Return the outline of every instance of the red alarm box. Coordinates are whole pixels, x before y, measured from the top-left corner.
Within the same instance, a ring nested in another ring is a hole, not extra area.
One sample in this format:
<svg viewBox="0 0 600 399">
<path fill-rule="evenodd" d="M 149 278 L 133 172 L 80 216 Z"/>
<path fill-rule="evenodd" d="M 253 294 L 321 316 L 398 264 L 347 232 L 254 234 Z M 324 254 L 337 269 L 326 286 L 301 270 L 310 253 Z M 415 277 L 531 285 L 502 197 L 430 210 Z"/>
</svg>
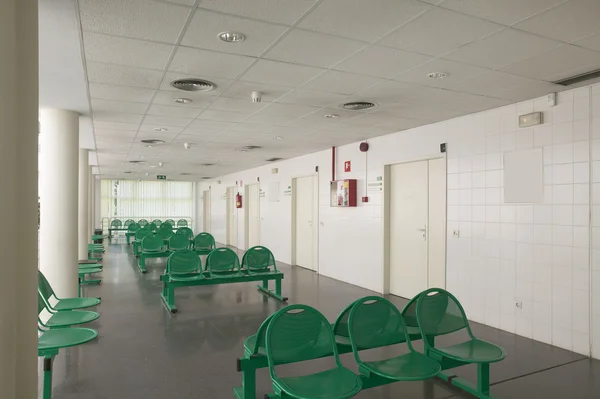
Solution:
<svg viewBox="0 0 600 399">
<path fill-rule="evenodd" d="M 344 180 L 331 181 L 331 201 L 330 205 L 336 207 L 357 207 L 357 179 L 346 179 Z"/>
</svg>

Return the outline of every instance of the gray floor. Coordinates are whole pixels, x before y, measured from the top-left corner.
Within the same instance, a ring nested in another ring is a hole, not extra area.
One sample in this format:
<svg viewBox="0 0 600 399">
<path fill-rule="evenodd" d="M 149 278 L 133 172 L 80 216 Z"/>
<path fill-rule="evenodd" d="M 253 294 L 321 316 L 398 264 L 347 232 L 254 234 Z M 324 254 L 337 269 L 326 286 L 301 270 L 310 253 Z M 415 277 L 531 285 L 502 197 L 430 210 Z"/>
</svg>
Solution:
<svg viewBox="0 0 600 399">
<path fill-rule="evenodd" d="M 140 275 L 127 245 L 111 244 L 104 258 L 103 284 L 86 288 L 85 296 L 102 296 L 102 303 L 97 309 L 101 314 L 100 319 L 88 326 L 99 330 L 99 339 L 83 346 L 61 351 L 54 363 L 54 399 L 106 399 L 110 398 L 147 399 L 163 398 L 178 399 L 198 398 L 233 399 L 232 387 L 240 385 L 241 377 L 236 370 L 236 358 L 242 355 L 244 338 L 255 333 L 258 327 L 267 316 L 281 306 L 258 293 L 255 283 L 181 289 L 177 291 L 176 297 L 179 313 L 172 315 L 165 310 L 159 297 L 160 287 L 159 276 L 164 269 L 164 260 L 149 260 L 147 275 Z M 570 352 L 487 327 L 473 324 L 474 334 L 505 347 L 508 359 L 492 366 L 492 392 L 501 398 L 583 399 L 600 397 L 600 363 Z M 320 277 L 309 271 L 282 265 L 285 276 L 283 288 L 291 303 L 303 303 L 316 307 L 331 320 L 351 301 L 372 293 L 366 290 L 324 277 Z M 436 380 L 426 382 L 398 383 L 363 391 L 355 398 L 428 398 L 433 399 L 469 397 Z M 327 364 L 329 359 L 285 366 L 283 373 L 310 372 Z M 257 399 L 271 389 L 267 370 L 259 370 L 257 374 L 258 384 Z M 365 356 L 375 358 L 404 349 L 398 348 L 391 349 L 369 351 Z M 474 369 L 466 367 L 455 370 L 457 374 L 474 380 Z M 355 368 L 353 357 L 345 354 L 341 359 L 348 368 Z M 400 307 L 407 303 L 403 298 L 390 297 Z"/>
</svg>

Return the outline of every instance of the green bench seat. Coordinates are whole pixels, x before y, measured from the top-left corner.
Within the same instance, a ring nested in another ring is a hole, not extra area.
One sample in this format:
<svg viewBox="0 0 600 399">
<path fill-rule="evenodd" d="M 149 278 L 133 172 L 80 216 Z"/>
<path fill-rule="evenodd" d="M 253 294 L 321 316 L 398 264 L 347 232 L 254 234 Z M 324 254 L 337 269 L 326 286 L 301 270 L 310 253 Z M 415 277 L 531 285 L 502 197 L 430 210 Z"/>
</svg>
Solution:
<svg viewBox="0 0 600 399">
<path fill-rule="evenodd" d="M 97 298 L 58 298 L 51 286 L 41 271 L 38 271 L 38 289 L 45 303 L 54 311 L 68 310 L 83 309 L 99 305 L 101 301 Z"/>
</svg>

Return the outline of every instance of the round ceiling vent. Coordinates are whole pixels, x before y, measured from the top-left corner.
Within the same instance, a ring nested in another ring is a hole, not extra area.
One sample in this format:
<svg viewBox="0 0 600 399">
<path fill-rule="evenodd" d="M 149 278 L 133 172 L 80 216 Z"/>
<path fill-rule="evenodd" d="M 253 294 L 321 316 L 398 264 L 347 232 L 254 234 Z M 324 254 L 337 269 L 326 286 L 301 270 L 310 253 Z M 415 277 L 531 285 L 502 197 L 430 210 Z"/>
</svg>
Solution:
<svg viewBox="0 0 600 399">
<path fill-rule="evenodd" d="M 165 142 L 164 140 L 156 139 L 145 139 L 140 141 L 145 144 L 151 144 L 155 145 L 160 144 L 164 144 Z"/>
<path fill-rule="evenodd" d="M 190 92 L 205 91 L 210 91 L 216 88 L 216 84 L 212 83 L 212 82 L 200 79 L 190 78 L 185 78 L 183 79 L 179 79 L 175 80 L 170 83 L 174 88 L 181 90 Z"/>
<path fill-rule="evenodd" d="M 349 110 L 363 110 L 372 108 L 376 106 L 377 105 L 371 102 L 350 102 L 342 105 L 343 108 Z"/>
<path fill-rule="evenodd" d="M 129 163 L 136 164 L 144 164 L 145 162 L 146 161 L 136 160 L 133 160 L 129 161 Z"/>
</svg>

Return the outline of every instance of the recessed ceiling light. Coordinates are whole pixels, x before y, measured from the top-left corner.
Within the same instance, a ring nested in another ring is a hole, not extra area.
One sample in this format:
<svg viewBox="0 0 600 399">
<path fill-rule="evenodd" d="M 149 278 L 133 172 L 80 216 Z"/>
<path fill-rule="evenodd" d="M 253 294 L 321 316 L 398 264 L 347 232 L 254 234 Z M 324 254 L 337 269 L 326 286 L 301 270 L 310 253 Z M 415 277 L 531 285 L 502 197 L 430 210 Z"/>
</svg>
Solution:
<svg viewBox="0 0 600 399">
<path fill-rule="evenodd" d="M 156 165 L 150 165 L 151 168 L 156 168 Z"/>
<path fill-rule="evenodd" d="M 144 146 L 147 148 L 151 148 L 154 146 L 152 145 L 148 145 L 150 144 Z"/>
<path fill-rule="evenodd" d="M 162 127 L 160 128 L 154 128 L 154 131 L 160 132 L 164 132 L 169 130 L 166 128 L 162 128 Z"/>
<path fill-rule="evenodd" d="M 181 104 L 188 104 L 193 102 L 193 100 L 188 98 L 177 98 L 173 101 L 176 103 Z"/>
<path fill-rule="evenodd" d="M 330 119 L 334 119 L 339 118 L 339 115 L 337 114 L 328 114 L 324 115 L 324 117 Z"/>
<path fill-rule="evenodd" d="M 432 79 L 442 79 L 448 76 L 448 74 L 444 72 L 434 72 L 427 74 L 427 76 Z"/>
<path fill-rule="evenodd" d="M 141 159 L 145 158 L 144 155 L 140 155 L 140 158 L 143 158 Z"/>
<path fill-rule="evenodd" d="M 164 144 L 165 142 L 164 140 L 156 139 L 145 139 L 140 141 L 145 144 L 155 145 Z"/>
<path fill-rule="evenodd" d="M 246 150 L 240 150 L 240 152 L 245 153 L 249 151 Z"/>
<path fill-rule="evenodd" d="M 219 39 L 225 42 L 231 43 L 236 42 L 241 42 L 245 40 L 245 35 L 241 33 L 237 32 L 223 32 L 218 35 Z"/>
<path fill-rule="evenodd" d="M 284 138 L 280 136 L 274 136 L 273 139 L 280 140 L 281 140 Z"/>
</svg>

